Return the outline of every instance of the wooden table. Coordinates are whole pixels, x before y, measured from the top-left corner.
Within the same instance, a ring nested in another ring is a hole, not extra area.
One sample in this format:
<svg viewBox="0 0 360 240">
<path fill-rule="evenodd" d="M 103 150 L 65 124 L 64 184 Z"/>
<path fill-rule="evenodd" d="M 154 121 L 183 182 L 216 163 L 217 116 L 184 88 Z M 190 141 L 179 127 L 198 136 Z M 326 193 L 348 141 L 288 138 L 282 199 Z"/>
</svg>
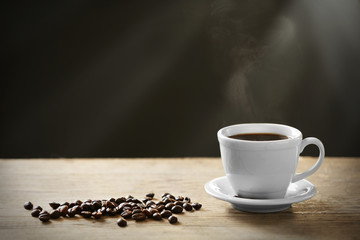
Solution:
<svg viewBox="0 0 360 240">
<path fill-rule="evenodd" d="M 260 214 L 248 213 L 235 210 L 227 203 L 209 196 L 204 190 L 204 184 L 211 179 L 224 175 L 220 158 L 183 158 L 179 159 L 52 159 L 0 160 L 0 239 L 150 239 L 347 239 L 360 239 L 360 158 L 326 158 L 318 171 L 307 179 L 315 185 L 318 191 L 315 197 L 307 201 L 295 204 L 290 209 L 277 213 Z M 23 205 L 26 200 L 50 210 L 48 202 L 53 201 L 59 202 L 92 199 L 104 199 L 129 195 L 140 198 L 149 192 L 154 192 L 158 198 L 164 192 L 187 196 L 203 204 L 201 210 L 190 213 L 186 212 L 178 216 L 179 223 L 173 226 L 166 221 L 147 220 L 143 222 L 129 221 L 127 227 L 121 228 L 116 225 L 117 217 L 104 217 L 100 220 L 86 219 L 81 217 L 53 220 L 49 223 L 45 224 L 30 216 L 30 211 L 24 209 Z M 306 170 L 315 162 L 314 158 L 302 157 L 299 162 L 298 171 Z"/>
</svg>

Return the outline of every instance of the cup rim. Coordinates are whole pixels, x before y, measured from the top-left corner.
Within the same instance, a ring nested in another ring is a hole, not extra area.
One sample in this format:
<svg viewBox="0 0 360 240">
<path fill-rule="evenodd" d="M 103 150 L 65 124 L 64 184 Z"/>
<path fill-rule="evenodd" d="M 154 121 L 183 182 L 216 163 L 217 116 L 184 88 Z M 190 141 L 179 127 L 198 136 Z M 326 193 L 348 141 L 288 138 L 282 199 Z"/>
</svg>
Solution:
<svg viewBox="0 0 360 240">
<path fill-rule="evenodd" d="M 227 126 L 220 129 L 217 134 L 219 140 L 225 141 L 231 143 L 240 143 L 240 142 L 244 143 L 260 145 L 264 144 L 273 143 L 277 143 L 281 144 L 299 140 L 302 140 L 302 135 L 301 131 L 294 127 L 282 124 L 272 123 L 242 123 L 240 124 L 236 124 Z M 286 135 L 289 138 L 285 139 L 276 140 L 260 141 L 256 141 L 237 139 L 228 137 L 235 134 L 226 135 L 225 132 L 235 128 L 239 129 L 240 128 L 246 129 L 263 128 L 268 128 L 270 127 L 277 128 L 282 130 L 286 129 L 293 134 L 285 134 L 274 131 L 256 131 L 252 130 L 242 131 L 239 130 L 239 132 L 234 134 L 249 133 L 273 133 Z"/>
</svg>

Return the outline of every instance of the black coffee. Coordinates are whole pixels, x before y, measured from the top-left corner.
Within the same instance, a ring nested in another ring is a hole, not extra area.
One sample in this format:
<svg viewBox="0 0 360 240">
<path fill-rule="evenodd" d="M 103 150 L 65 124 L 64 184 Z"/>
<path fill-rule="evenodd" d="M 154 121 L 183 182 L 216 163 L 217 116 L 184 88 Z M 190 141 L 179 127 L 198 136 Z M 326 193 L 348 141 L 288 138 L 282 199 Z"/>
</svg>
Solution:
<svg viewBox="0 0 360 240">
<path fill-rule="evenodd" d="M 279 140 L 288 139 L 288 137 L 284 135 L 272 133 L 248 133 L 244 134 L 238 134 L 230 136 L 228 137 L 235 139 L 253 141 L 270 141 Z"/>
</svg>

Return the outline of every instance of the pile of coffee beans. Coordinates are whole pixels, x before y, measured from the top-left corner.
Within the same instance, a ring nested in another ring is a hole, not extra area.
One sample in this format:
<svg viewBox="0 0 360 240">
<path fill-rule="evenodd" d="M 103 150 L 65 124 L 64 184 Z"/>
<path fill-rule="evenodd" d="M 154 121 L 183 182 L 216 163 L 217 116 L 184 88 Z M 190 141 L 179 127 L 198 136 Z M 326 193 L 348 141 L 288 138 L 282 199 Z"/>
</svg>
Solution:
<svg viewBox="0 0 360 240">
<path fill-rule="evenodd" d="M 172 214 L 180 214 L 186 211 L 190 211 L 199 210 L 202 206 L 200 203 L 192 202 L 189 197 L 178 196 L 176 197 L 168 192 L 161 195 L 161 200 L 155 201 L 154 197 L 155 193 L 148 193 L 144 198 L 140 200 L 130 195 L 118 198 L 111 198 L 107 200 L 93 200 L 89 199 L 84 201 L 78 200 L 72 203 L 66 202 L 62 203 L 52 202 L 48 203 L 52 209 L 50 213 L 39 206 L 33 207 L 32 202 L 26 202 L 23 207 L 28 210 L 32 210 L 31 215 L 38 218 L 43 222 L 47 222 L 51 219 L 57 219 L 61 217 L 67 217 L 71 218 L 79 215 L 85 218 L 91 218 L 98 219 L 104 216 L 116 216 L 120 215 L 120 217 L 117 221 L 118 226 L 123 227 L 127 226 L 127 220 L 143 221 L 147 219 L 152 219 L 156 221 L 160 221 L 164 218 L 167 219 L 170 224 L 174 224 L 178 222 L 178 218 Z"/>
</svg>

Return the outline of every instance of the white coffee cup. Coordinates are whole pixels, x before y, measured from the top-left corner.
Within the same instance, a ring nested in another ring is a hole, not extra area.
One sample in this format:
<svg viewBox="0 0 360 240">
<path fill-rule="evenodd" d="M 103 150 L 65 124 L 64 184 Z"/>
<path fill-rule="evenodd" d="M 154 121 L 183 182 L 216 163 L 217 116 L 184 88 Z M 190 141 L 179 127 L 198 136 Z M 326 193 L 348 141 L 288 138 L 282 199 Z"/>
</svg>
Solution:
<svg viewBox="0 0 360 240">
<path fill-rule="evenodd" d="M 220 129 L 217 134 L 219 142 L 222 162 L 227 178 L 235 193 L 240 197 L 248 198 L 273 199 L 284 198 L 290 183 L 296 182 L 309 176 L 315 172 L 320 166 L 325 155 L 324 147 L 322 143 L 319 139 L 312 137 L 302 139 L 302 133 L 297 129 L 286 125 L 266 123 L 250 123 L 228 126 Z M 319 156 L 317 162 L 309 169 L 302 173 L 295 173 L 300 153 L 308 144 L 315 144 L 319 149 Z M 270 133 L 284 135 L 288 138 L 280 140 L 262 141 L 242 140 L 230 138 L 230 136 L 249 133 Z"/>
</svg>

